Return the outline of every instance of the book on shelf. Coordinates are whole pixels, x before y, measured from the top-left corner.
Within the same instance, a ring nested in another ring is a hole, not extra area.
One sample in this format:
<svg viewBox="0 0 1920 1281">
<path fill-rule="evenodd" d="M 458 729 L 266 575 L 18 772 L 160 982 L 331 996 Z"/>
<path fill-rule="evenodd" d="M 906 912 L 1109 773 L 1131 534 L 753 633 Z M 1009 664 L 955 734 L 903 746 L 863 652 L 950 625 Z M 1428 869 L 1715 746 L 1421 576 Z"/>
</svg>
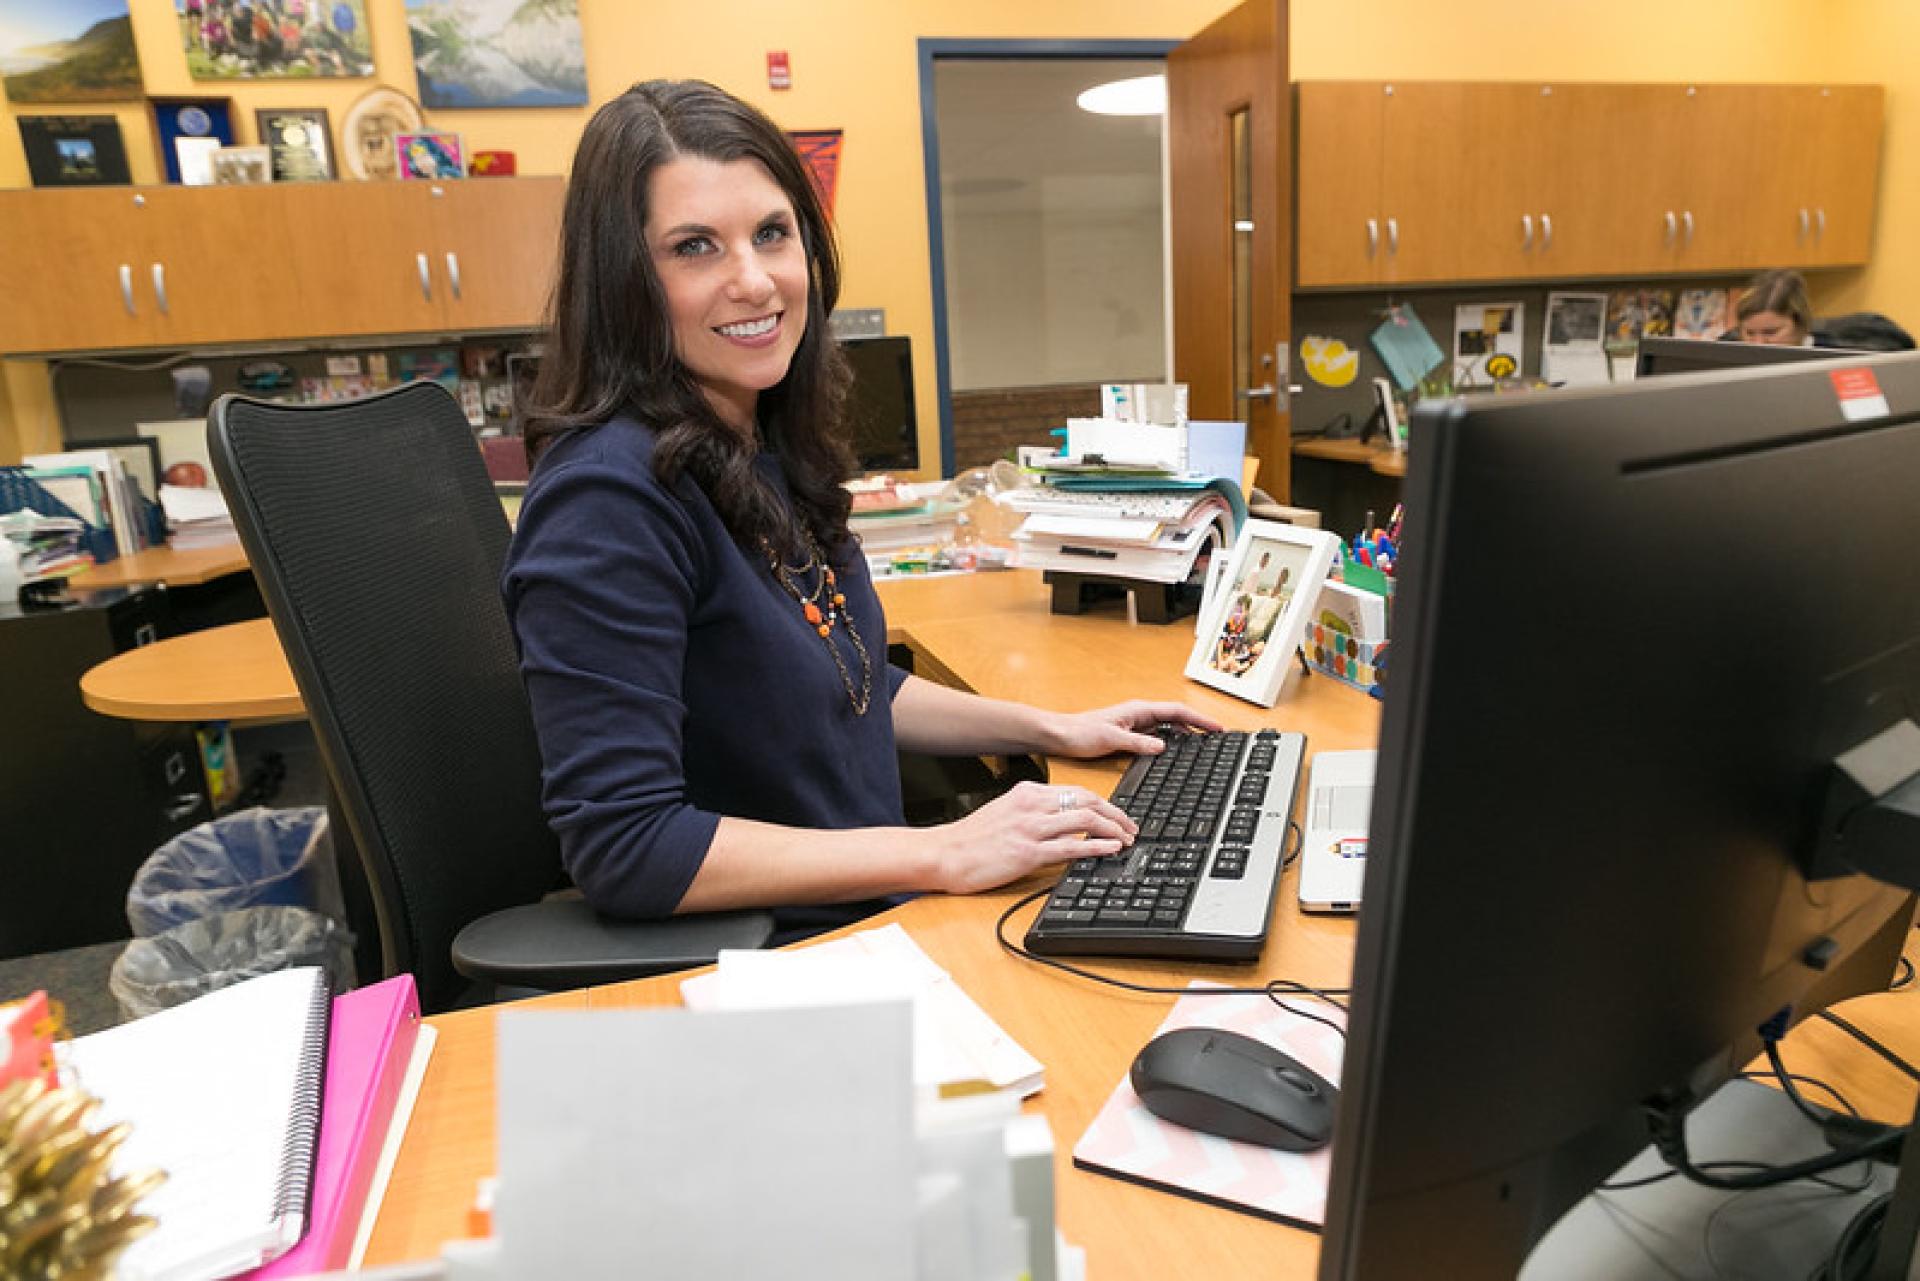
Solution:
<svg viewBox="0 0 1920 1281">
<path fill-rule="evenodd" d="M 164 1169 L 168 1180 L 142 1201 L 142 1210 L 159 1220 L 155 1231 L 131 1245 L 118 1264 L 118 1276 L 135 1281 L 213 1281 L 272 1261 L 297 1243 L 306 1231 L 322 1105 L 332 1004 L 326 974 L 315 966 L 264 974 L 135 1021 L 69 1042 L 61 1047 L 62 1077 L 100 1099 L 100 1126 L 129 1122 L 132 1131 L 114 1158 L 117 1169 Z"/>
</svg>

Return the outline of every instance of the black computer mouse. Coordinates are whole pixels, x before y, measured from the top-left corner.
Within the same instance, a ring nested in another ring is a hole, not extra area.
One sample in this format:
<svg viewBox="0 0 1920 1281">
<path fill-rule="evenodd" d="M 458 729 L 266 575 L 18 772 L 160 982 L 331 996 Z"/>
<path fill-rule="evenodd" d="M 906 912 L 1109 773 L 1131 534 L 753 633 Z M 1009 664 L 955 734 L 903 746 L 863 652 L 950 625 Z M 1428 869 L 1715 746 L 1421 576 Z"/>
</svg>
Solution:
<svg viewBox="0 0 1920 1281">
<path fill-rule="evenodd" d="M 1140 1051 L 1130 1071 L 1131 1086 L 1151 1113 L 1167 1121 L 1231 1139 L 1294 1152 L 1312 1151 L 1330 1142 L 1338 1089 L 1285 1053 L 1240 1033 L 1206 1028 L 1184 1028 L 1159 1035 Z"/>
</svg>

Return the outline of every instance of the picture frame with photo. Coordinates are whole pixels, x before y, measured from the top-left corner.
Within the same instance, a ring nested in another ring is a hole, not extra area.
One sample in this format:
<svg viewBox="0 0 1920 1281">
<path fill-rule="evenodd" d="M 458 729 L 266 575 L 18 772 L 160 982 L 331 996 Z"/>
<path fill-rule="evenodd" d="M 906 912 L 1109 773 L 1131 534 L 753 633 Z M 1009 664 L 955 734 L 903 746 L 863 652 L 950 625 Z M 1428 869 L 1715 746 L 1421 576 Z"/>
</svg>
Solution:
<svg viewBox="0 0 1920 1281">
<path fill-rule="evenodd" d="M 195 97 L 191 98 L 155 97 L 149 99 L 162 166 L 167 182 L 193 186 L 211 184 L 210 156 L 221 147 L 236 143 L 232 125 L 231 100 L 224 98 Z"/>
<path fill-rule="evenodd" d="M 32 183 L 37 187 L 129 185 L 131 178 L 118 119 L 113 115 L 83 116 L 19 116 L 17 121 Z"/>
<path fill-rule="evenodd" d="M 440 180 L 464 178 L 466 174 L 466 157 L 461 134 L 437 131 L 399 132 L 394 140 L 398 176 L 404 180 Z"/>
<path fill-rule="evenodd" d="M 213 185 L 254 185 L 270 183 L 273 179 L 271 149 L 266 145 L 223 147 L 213 153 L 210 161 Z"/>
<path fill-rule="evenodd" d="M 161 454 L 158 440 L 151 437 L 137 436 L 104 438 L 69 443 L 68 447 L 76 449 L 105 449 L 117 459 L 148 501 L 157 501 L 162 475 Z"/>
<path fill-rule="evenodd" d="M 1197 638 L 1185 669 L 1187 678 L 1264 707 L 1273 707 L 1292 668 L 1313 607 L 1338 554 L 1339 538 L 1332 532 L 1251 518 L 1240 529 L 1220 588 L 1210 591 L 1203 605 Z"/>
<path fill-rule="evenodd" d="M 272 180 L 276 182 L 325 181 L 336 178 L 333 147 L 327 111 L 323 108 L 262 108 L 255 111 L 258 140 L 270 150 Z"/>
</svg>

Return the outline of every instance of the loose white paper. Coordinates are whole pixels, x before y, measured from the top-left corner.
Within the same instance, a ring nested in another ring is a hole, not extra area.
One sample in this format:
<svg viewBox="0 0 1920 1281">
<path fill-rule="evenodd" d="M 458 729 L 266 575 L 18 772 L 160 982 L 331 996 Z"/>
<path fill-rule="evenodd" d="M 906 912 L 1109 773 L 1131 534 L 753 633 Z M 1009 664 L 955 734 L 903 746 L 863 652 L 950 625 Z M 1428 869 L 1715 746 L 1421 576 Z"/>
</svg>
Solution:
<svg viewBox="0 0 1920 1281">
<path fill-rule="evenodd" d="M 1549 384 L 1573 386 L 1608 383 L 1610 379 L 1604 341 L 1606 320 L 1607 296 L 1603 293 L 1556 292 L 1548 294 L 1546 323 L 1542 347 L 1541 375 Z"/>
<path fill-rule="evenodd" d="M 915 1147 L 910 1068 L 911 1022 L 905 1001 L 831 1007 L 758 1011 L 618 1010 L 503 1010 L 498 1018 L 499 1181 L 495 1223 L 507 1276 L 561 1276 L 589 1281 L 642 1275 L 689 1281 L 779 1276 L 784 1281 L 893 1281 L 914 1275 Z"/>
</svg>

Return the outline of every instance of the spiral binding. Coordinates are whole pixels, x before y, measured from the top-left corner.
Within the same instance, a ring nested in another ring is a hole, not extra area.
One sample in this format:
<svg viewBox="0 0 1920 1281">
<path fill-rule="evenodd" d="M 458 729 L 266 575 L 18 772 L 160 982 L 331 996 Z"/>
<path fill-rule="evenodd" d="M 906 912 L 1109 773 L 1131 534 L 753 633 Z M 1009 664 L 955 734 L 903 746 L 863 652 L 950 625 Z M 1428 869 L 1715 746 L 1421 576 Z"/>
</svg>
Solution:
<svg viewBox="0 0 1920 1281">
<path fill-rule="evenodd" d="M 298 1065 L 295 1096 L 283 1145 L 273 1205 L 274 1220 L 296 1215 L 304 1219 L 308 1212 L 325 1080 L 331 996 L 330 985 L 324 972 L 317 976 Z"/>
</svg>

